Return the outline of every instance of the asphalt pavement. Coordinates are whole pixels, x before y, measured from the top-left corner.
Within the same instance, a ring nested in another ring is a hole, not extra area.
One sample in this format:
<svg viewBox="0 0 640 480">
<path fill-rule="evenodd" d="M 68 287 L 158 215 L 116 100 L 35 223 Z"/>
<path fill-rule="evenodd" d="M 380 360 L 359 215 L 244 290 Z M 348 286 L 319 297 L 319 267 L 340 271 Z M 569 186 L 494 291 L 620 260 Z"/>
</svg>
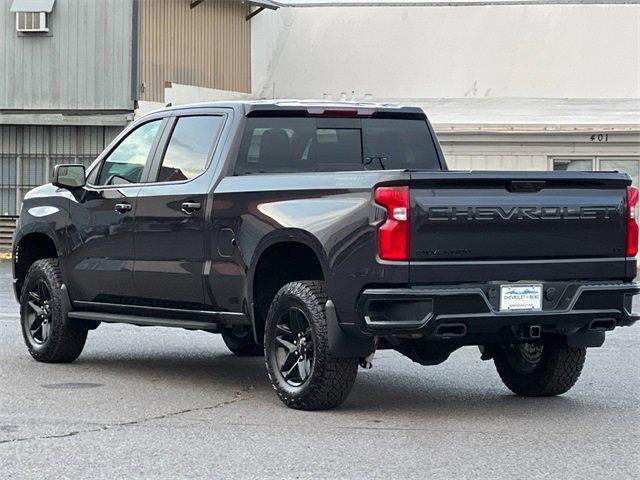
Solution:
<svg viewBox="0 0 640 480">
<path fill-rule="evenodd" d="M 20 334 L 17 306 L 10 291 L 10 263 L 0 261 L 0 479 L 204 478 L 369 479 L 439 478 L 616 479 L 640 478 L 640 326 L 620 329 L 610 334 L 603 348 L 590 350 L 581 379 L 569 393 L 556 398 L 530 399 L 515 397 L 503 386 L 491 362 L 481 362 L 477 348 L 465 348 L 454 353 L 446 364 L 424 368 L 393 351 L 378 352 L 372 370 L 361 370 L 351 396 L 341 408 L 326 412 L 304 412 L 287 409 L 279 402 L 268 381 L 262 359 L 233 357 L 218 335 L 174 329 L 105 325 L 90 333 L 85 350 L 74 364 L 39 364 L 29 357 Z"/>
</svg>

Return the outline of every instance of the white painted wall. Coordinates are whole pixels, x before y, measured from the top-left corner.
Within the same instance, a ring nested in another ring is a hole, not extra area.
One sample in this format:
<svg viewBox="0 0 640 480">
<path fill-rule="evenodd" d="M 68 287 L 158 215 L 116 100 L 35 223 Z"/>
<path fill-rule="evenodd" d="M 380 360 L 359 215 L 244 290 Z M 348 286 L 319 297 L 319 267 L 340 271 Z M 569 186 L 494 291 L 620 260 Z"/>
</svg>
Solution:
<svg viewBox="0 0 640 480">
<path fill-rule="evenodd" d="M 183 84 L 171 83 L 170 86 L 164 88 L 164 102 L 138 101 L 138 107 L 135 111 L 135 119 L 139 117 L 169 105 L 181 105 L 195 103 L 219 101 L 232 100 L 241 100 L 251 98 L 250 94 L 239 92 L 222 90 Z"/>
<path fill-rule="evenodd" d="M 352 90 L 359 100 L 368 92 L 376 99 L 408 101 L 430 98 L 478 98 L 487 97 L 510 98 L 640 98 L 640 5 L 558 5 L 459 7 L 348 7 L 282 8 L 276 11 L 264 11 L 252 19 L 252 86 L 255 95 L 269 98 L 274 96 L 282 98 L 320 98 L 326 93 L 328 98 L 339 99 L 342 91 L 350 98 Z"/>
</svg>

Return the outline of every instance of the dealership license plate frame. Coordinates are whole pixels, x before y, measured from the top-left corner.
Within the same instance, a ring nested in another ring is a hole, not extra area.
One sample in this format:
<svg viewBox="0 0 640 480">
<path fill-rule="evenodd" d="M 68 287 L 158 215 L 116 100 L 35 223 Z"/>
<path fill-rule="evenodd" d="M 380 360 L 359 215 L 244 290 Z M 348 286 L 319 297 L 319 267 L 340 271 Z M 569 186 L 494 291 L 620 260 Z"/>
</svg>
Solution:
<svg viewBox="0 0 640 480">
<path fill-rule="evenodd" d="M 500 287 L 500 312 L 533 312 L 542 310 L 542 303 L 543 285 L 541 284 L 531 283 L 533 284 L 502 284 Z M 522 291 L 523 298 L 517 299 L 505 298 L 505 296 L 507 289 Z M 533 292 L 529 292 L 526 290 L 533 290 Z"/>
</svg>

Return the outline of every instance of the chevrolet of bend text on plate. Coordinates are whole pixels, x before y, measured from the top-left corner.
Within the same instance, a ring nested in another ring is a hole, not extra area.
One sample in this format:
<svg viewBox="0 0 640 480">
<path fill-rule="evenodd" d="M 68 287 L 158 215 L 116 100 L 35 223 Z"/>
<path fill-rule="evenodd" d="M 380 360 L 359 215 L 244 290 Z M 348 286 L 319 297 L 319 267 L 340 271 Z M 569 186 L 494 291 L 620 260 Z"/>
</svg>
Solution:
<svg viewBox="0 0 640 480">
<path fill-rule="evenodd" d="M 638 193 L 627 174 L 612 172 L 449 171 L 437 138 L 424 112 L 420 108 L 352 102 L 250 101 L 202 104 L 167 108 L 142 117 L 126 128 L 86 171 L 82 165 L 56 165 L 51 183 L 31 190 L 25 198 L 13 243 L 13 277 L 24 339 L 30 354 L 39 362 L 73 362 L 82 352 L 88 333 L 106 322 L 182 328 L 220 334 L 235 355 L 264 355 L 267 373 L 279 398 L 289 407 L 308 410 L 332 408 L 344 402 L 352 389 L 359 367 L 370 368 L 376 350 L 392 349 L 423 365 L 437 365 L 463 346 L 478 346 L 482 360 L 492 360 L 505 386 L 520 396 L 548 396 L 566 393 L 579 378 L 588 349 L 602 346 L 608 330 L 633 325 L 632 300 L 640 291 L 635 283 L 638 242 Z"/>
</svg>

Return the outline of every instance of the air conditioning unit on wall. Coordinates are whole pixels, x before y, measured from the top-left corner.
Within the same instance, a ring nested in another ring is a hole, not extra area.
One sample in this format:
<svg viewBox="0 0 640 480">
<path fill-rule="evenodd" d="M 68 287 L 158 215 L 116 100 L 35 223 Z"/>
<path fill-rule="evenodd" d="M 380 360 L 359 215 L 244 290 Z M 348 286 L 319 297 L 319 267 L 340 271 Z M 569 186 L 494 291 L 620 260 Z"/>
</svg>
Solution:
<svg viewBox="0 0 640 480">
<path fill-rule="evenodd" d="M 16 31 L 19 33 L 45 33 L 50 31 L 50 16 L 56 0 L 13 0 L 11 6 L 10 11 L 16 15 Z"/>
<path fill-rule="evenodd" d="M 16 12 L 16 30 L 19 32 L 48 32 L 49 30 L 47 23 L 47 12 Z"/>
</svg>

